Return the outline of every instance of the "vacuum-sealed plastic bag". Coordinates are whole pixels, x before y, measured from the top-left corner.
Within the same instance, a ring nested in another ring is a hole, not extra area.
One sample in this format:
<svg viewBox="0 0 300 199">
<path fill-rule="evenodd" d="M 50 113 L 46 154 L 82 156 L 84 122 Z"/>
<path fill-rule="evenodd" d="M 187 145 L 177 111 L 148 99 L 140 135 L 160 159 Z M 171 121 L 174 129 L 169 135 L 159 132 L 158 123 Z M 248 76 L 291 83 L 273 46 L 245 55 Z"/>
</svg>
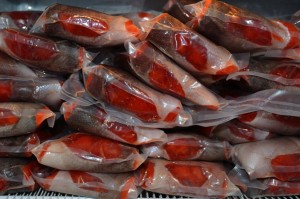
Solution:
<svg viewBox="0 0 300 199">
<path fill-rule="evenodd" d="M 226 75 L 240 70 L 240 67 L 231 53 L 224 48 L 216 45 L 201 35 L 186 26 L 176 19 L 165 13 L 158 16 L 149 21 L 143 22 L 141 24 L 142 28 L 145 32 L 144 37 L 163 52 L 174 60 L 182 67 L 191 72 L 192 75 L 210 74 L 211 75 Z"/>
<path fill-rule="evenodd" d="M 140 33 L 140 29 L 134 25 L 132 21 L 122 16 L 113 16 L 93 10 L 77 7 L 58 4 L 54 4 L 46 9 L 33 27 L 31 32 L 36 33 L 45 33 L 51 36 L 55 36 L 64 39 L 71 40 L 83 45 L 98 47 L 109 46 L 123 44 L 127 40 L 137 40 L 137 37 Z"/>
<path fill-rule="evenodd" d="M 9 28 L 18 28 L 27 31 L 29 31 L 32 27 L 36 21 L 42 13 L 43 12 L 37 11 L 12 11 L 10 12 L 1 12 L 0 15 L 0 29 Z"/>
<path fill-rule="evenodd" d="M 38 184 L 44 189 L 48 191 L 52 191 L 76 195 L 96 198 L 123 199 L 133 199 L 137 198 L 138 194 L 138 190 L 135 184 L 135 179 L 132 173 L 114 174 L 92 173 L 81 171 L 64 171 L 51 168 L 40 165 L 32 171 L 33 177 Z"/>
<path fill-rule="evenodd" d="M 236 196 L 241 195 L 240 190 L 231 182 L 226 173 L 222 164 L 197 161 L 169 161 L 158 159 L 148 159 L 141 169 L 136 173 L 139 184 L 143 189 L 150 191 L 166 194 L 184 196 L 217 198 L 229 196 Z"/>
<path fill-rule="evenodd" d="M 213 140 L 197 134 L 188 132 L 177 132 L 175 133 L 169 133 L 167 141 L 161 142 L 152 143 L 142 146 L 142 151 L 150 157 L 157 158 L 164 158 L 168 160 L 175 160 L 179 161 L 188 160 L 217 161 L 221 161 L 226 160 L 229 158 L 231 147 L 228 142 Z"/>
<path fill-rule="evenodd" d="M 238 117 L 239 121 L 240 121 L 248 125 L 261 129 L 269 131 L 273 133 L 284 135 L 300 135 L 300 117 L 296 117 L 285 115 L 280 115 L 263 111 L 256 111 L 258 112 L 254 112 L 243 114 Z"/>
<path fill-rule="evenodd" d="M 0 30 L 0 50 L 4 52 L 23 63 L 30 65 L 30 66 L 38 69 L 60 73 L 71 73 L 78 70 L 89 63 L 91 61 L 91 57 L 88 54 L 83 47 L 80 47 L 71 43 L 67 41 L 59 41 L 55 42 L 51 39 L 27 33 L 21 30 L 13 29 L 7 28 L 9 29 Z"/>
<path fill-rule="evenodd" d="M 149 42 L 143 41 L 143 42 L 136 44 L 129 43 L 126 45 L 129 58 L 130 67 L 135 74 L 145 82 L 149 85 L 156 89 L 182 99 L 186 99 L 198 105 L 207 107 L 211 109 L 218 109 L 219 103 L 217 98 L 214 94 L 191 75 L 182 69 L 153 46 Z"/>
<path fill-rule="evenodd" d="M 241 71 L 231 74 L 226 79 L 236 79 L 242 78 L 252 90 L 258 91 L 259 90 L 272 89 L 287 90 L 292 91 L 299 92 L 300 78 L 300 63 L 295 63 L 284 61 L 272 61 L 260 60 L 258 61 L 252 60 L 250 65 L 245 69 Z"/>
<path fill-rule="evenodd" d="M 59 110 L 60 106 L 62 102 L 60 98 L 61 86 L 62 82 L 60 80 L 56 79 L 42 78 L 38 78 L 34 79 L 25 77 L 14 77 L 0 76 L 0 102 L 31 102 L 42 103 L 55 110 Z"/>
<path fill-rule="evenodd" d="M 182 9 L 184 13 L 175 12 L 170 9 L 170 14 L 176 17 L 178 16 L 182 21 L 186 22 L 188 26 L 194 29 L 216 43 L 223 46 L 232 52 L 250 52 L 267 49 L 281 49 L 294 48 L 299 46 L 299 31 L 295 25 L 288 22 L 276 20 L 270 20 L 255 14 L 220 1 L 205 0 L 194 4 L 185 5 Z M 172 8 L 172 4 L 178 6 L 178 2 L 171 1 L 165 9 Z M 185 13 L 184 17 L 181 16 Z"/>
<path fill-rule="evenodd" d="M 140 24 L 139 23 L 144 21 L 148 21 L 160 14 L 159 12 L 153 11 L 144 11 L 140 12 L 132 13 L 123 14 L 123 16 L 131 20 L 136 26 L 140 27 Z"/>
<path fill-rule="evenodd" d="M 0 194 L 8 193 L 9 192 L 32 191 L 36 188 L 36 184 L 32 177 L 31 171 L 35 166 L 36 162 L 29 159 L 21 158 L 0 158 Z"/>
<path fill-rule="evenodd" d="M 202 129 L 200 129 L 200 132 L 204 132 L 205 135 L 211 138 L 213 138 L 219 140 L 227 141 L 232 144 L 236 144 L 250 142 L 254 142 L 256 141 L 269 139 L 275 136 L 274 134 L 268 131 L 257 128 L 240 122 L 236 120 L 232 120 L 232 121 L 227 122 L 214 127 L 202 127 Z"/>
<path fill-rule="evenodd" d="M 0 52 L 0 75 L 12 76 L 27 77 L 36 78 L 37 76 L 34 71 L 27 66 L 23 64 L 18 62 L 6 54 L 2 52 Z"/>
<path fill-rule="evenodd" d="M 140 127 L 129 125 L 123 124 L 114 120 L 104 109 L 95 105 L 85 106 L 80 105 L 74 101 L 72 102 L 71 101 L 63 103 L 61 110 L 64 115 L 65 120 L 72 129 L 84 132 L 98 135 L 129 144 L 134 145 L 140 145 L 158 141 L 164 141 L 167 137 L 165 133 L 161 130 L 157 129 Z"/>
<path fill-rule="evenodd" d="M 163 123 L 177 125 L 186 124 L 190 119 L 188 114 L 183 109 L 181 102 L 177 99 L 171 96 L 163 94 L 145 85 L 127 73 L 117 68 L 103 65 L 97 65 L 95 66 L 83 68 L 84 77 L 86 90 L 97 100 L 102 101 L 118 110 L 129 114 L 146 123 Z M 141 125 L 133 124 L 139 126 Z"/>
<path fill-rule="evenodd" d="M 274 177 L 282 181 L 300 181 L 300 138 L 294 137 L 281 137 L 268 140 L 260 141 L 249 143 L 240 144 L 233 147 L 232 154 L 232 158 L 234 162 L 242 168 L 246 170 L 251 179 L 262 178 L 267 178 Z"/>
<path fill-rule="evenodd" d="M 139 153 L 138 149 L 125 145 L 113 140 L 89 134 L 81 133 L 76 133 L 65 136 L 59 139 L 45 142 L 32 150 L 32 152 L 40 163 L 44 165 L 63 170 L 76 170 L 101 173 L 117 173 L 135 170 L 144 162 L 146 157 Z"/>
<path fill-rule="evenodd" d="M 47 121 L 49 126 L 54 126 L 55 115 L 49 108 L 41 104 L 11 102 L 9 103 L 0 103 L 0 137 L 9 137 L 19 135 L 28 134 L 35 131 L 40 126 L 41 126 L 44 121 Z"/>
</svg>

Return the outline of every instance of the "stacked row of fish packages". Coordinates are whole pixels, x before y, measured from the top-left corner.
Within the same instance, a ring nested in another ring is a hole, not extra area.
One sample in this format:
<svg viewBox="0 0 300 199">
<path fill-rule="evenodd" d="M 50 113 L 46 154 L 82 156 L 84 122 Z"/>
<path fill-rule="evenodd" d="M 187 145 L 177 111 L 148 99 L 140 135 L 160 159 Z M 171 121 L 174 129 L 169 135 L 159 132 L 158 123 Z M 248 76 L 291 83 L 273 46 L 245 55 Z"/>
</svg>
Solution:
<svg viewBox="0 0 300 199">
<path fill-rule="evenodd" d="M 39 163 L 26 159 L 26 163 L 16 163 L 24 159 L 6 158 L 3 170 L 18 164 L 19 171 L 14 174 L 21 176 L 20 184 L 26 189 L 33 190 L 36 183 L 47 190 L 92 197 L 109 198 L 137 198 L 140 188 L 165 194 L 200 197 L 223 197 L 241 194 L 241 190 L 251 195 L 268 195 L 299 194 L 299 138 L 277 136 L 284 131 L 276 132 L 256 121 L 263 119 L 278 123 L 287 122 L 292 116 L 283 116 L 261 111 L 237 116 L 239 118 L 214 127 L 187 128 L 197 123 L 202 110 L 210 110 L 216 114 L 224 109 L 222 106 L 227 100 L 220 97 L 221 93 L 218 89 L 214 90 L 216 94 L 201 83 L 208 79 L 223 81 L 227 75 L 254 69 L 256 61 L 264 66 L 264 60 L 251 58 L 249 66 L 245 68 L 246 56 L 235 56 L 231 53 L 239 53 L 277 50 L 281 51 L 299 48 L 299 31 L 293 24 L 279 21 L 270 21 L 221 2 L 214 2 L 208 5 L 209 0 L 184 6 L 175 1 L 170 1 L 165 8 L 178 19 L 166 14 L 159 15 L 143 13 L 125 16 L 112 16 L 91 10 L 61 5 L 50 6 L 40 16 L 29 33 L 11 27 L 1 30 L 1 49 L 10 61 L 31 71 L 34 77 L 21 77 L 16 74 L 12 79 L 11 74 L 3 74 L 3 93 L 8 101 L 27 101 L 46 104 L 55 112 L 61 104 L 60 110 L 66 122 L 75 131 L 67 135 L 53 135 L 45 138 L 35 131 L 42 121 L 53 117 L 54 113 L 43 105 L 31 116 L 29 121 L 35 121 L 34 129 L 26 129 L 30 124 L 18 129 L 16 125 L 29 115 L 27 111 L 36 110 L 31 107 L 19 108 L 26 111 L 26 116 L 22 115 L 17 120 L 15 109 L 7 113 L 7 103 L 3 109 L 5 116 L 4 127 L 10 126 L 24 132 L 7 135 L 3 132 L 3 137 L 14 136 L 31 132 L 30 136 L 38 137 L 39 142 L 34 145 L 26 137 L 24 153 L 17 156 L 29 156 L 33 153 Z M 20 187 L 14 185 L 12 181 L 3 178 L 3 191 Z M 93 53 L 86 50 L 91 47 L 98 49 L 100 60 L 91 61 Z M 254 22 L 254 29 L 244 23 L 250 15 Z M 226 13 L 238 16 L 240 21 L 231 24 L 232 19 Z M 24 98 L 22 91 L 33 90 L 29 99 Z M 289 135 L 297 135 L 298 131 L 291 125 Z M 251 83 L 251 74 L 241 76 Z M 255 29 L 263 37 L 256 37 L 252 33 Z M 3 144 L 8 142 L 15 138 L 3 138 Z M 63 84 L 67 73 L 72 75 Z M 56 90 L 50 90 L 56 80 Z M 4 156 L 14 156 L 17 154 L 4 153 Z M 185 127 L 178 130 L 172 128 L 178 126 Z M 127 52 L 121 52 L 124 44 Z M 269 88 L 255 88 L 260 91 Z M 231 162 L 237 165 L 233 170 Z M 59 96 L 66 102 L 61 103 Z M 286 89 L 282 86 L 275 88 Z"/>
</svg>

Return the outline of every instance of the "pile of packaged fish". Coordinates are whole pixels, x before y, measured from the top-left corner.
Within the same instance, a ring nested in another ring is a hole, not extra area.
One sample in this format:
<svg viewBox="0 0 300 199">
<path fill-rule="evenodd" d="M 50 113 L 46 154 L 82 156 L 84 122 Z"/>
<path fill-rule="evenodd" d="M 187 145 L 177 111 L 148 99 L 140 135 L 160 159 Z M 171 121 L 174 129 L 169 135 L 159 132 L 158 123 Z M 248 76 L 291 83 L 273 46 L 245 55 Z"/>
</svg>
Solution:
<svg viewBox="0 0 300 199">
<path fill-rule="evenodd" d="M 223 2 L 206 0 L 195 3 L 171 0 L 164 7 L 165 13 L 146 12 L 123 15 L 111 15 L 88 9 L 57 4 L 49 6 L 44 12 L 25 11 L 1 13 L 0 18 L 0 157 L 0 193 L 33 191 L 39 186 L 46 190 L 89 197 L 108 198 L 136 198 L 143 190 L 172 195 L 198 197 L 221 198 L 229 196 L 275 196 L 300 194 L 300 64 L 300 36 L 296 18 L 289 22 L 265 18 Z"/>
</svg>

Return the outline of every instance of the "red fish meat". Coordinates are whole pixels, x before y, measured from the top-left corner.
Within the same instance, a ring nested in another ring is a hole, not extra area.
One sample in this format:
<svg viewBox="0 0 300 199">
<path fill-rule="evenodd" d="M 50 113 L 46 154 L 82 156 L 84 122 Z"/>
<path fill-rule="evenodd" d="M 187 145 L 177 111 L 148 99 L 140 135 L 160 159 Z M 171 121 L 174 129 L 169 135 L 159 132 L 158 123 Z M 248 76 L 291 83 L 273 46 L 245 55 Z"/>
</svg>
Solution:
<svg viewBox="0 0 300 199">
<path fill-rule="evenodd" d="M 240 190 L 230 181 L 221 164 L 197 161 L 169 161 L 157 159 L 148 159 L 141 169 L 137 172 L 137 176 L 139 184 L 143 189 L 150 191 L 166 194 L 182 196 L 199 197 L 225 197 L 231 195 L 240 195 Z"/>
<path fill-rule="evenodd" d="M 75 133 L 66 136 L 59 139 L 45 142 L 32 150 L 32 152 L 40 163 L 44 165 L 63 170 L 76 170 L 101 173 L 117 173 L 135 170 L 145 161 L 145 157 L 141 155 L 136 148 L 124 145 L 116 141 L 93 135 L 82 133 Z"/>
<path fill-rule="evenodd" d="M 6 53 L 15 59 L 23 63 L 35 68 L 42 70 L 50 71 L 60 73 L 71 73 L 78 70 L 91 61 L 90 57 L 83 47 L 78 46 L 66 41 L 61 41 L 55 42 L 48 38 L 26 33 L 26 32 L 15 29 L 11 29 L 7 28 L 9 29 L 0 30 L 0 50 Z"/>
<path fill-rule="evenodd" d="M 49 35 L 71 40 L 84 45 L 102 47 L 123 44 L 127 40 L 136 40 L 140 32 L 139 28 L 134 25 L 132 21 L 122 16 L 114 16 L 106 14 L 93 10 L 71 6 L 58 4 L 54 4 L 46 9 L 38 20 L 34 27 L 32 28 L 32 32 L 37 33 L 45 33 Z"/>
<path fill-rule="evenodd" d="M 129 61 L 132 71 L 145 82 L 149 85 L 165 93 L 184 99 L 186 99 L 198 105 L 207 107 L 208 108 L 216 110 L 220 106 L 217 97 L 208 89 L 204 86 L 195 78 L 187 72 L 182 69 L 176 64 L 168 58 L 157 49 L 153 47 L 150 43 L 145 41 L 137 44 L 128 44 L 127 50 L 129 54 Z"/>
<path fill-rule="evenodd" d="M 31 29 L 36 21 L 42 13 L 43 12 L 37 11 L 13 11 L 11 12 L 1 12 L 0 15 L 0 28 L 17 28 L 28 31 Z"/>
<path fill-rule="evenodd" d="M 149 21 L 141 23 L 141 25 L 146 33 L 145 39 L 149 41 L 185 69 L 191 72 L 192 75 L 201 75 L 205 74 L 216 75 L 226 75 L 238 71 L 240 68 L 232 54 L 224 48 L 216 45 L 204 37 L 189 28 L 176 19 L 167 14 L 162 14 L 157 17 Z"/>
</svg>

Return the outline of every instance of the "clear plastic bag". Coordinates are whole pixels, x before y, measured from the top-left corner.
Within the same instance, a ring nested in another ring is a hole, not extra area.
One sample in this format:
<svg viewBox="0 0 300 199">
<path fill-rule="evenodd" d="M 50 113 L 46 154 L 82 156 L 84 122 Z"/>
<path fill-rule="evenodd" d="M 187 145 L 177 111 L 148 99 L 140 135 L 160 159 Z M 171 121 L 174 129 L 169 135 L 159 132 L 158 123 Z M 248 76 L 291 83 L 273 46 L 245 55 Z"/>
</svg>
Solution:
<svg viewBox="0 0 300 199">
<path fill-rule="evenodd" d="M 300 83 L 300 64 L 284 61 L 272 61 L 260 60 L 258 61 L 252 60 L 251 64 L 247 68 L 235 73 L 229 75 L 226 79 L 238 79 L 242 78 L 252 90 L 257 90 L 273 89 L 286 90 L 298 92 Z"/>
<path fill-rule="evenodd" d="M 267 178 L 274 177 L 282 181 L 300 181 L 300 152 L 299 154 L 300 146 L 300 138 L 292 137 L 280 137 L 268 140 L 249 143 L 240 144 L 233 147 L 232 154 L 232 158 L 234 162 L 242 168 L 246 170 L 251 179 L 263 178 Z"/>
<path fill-rule="evenodd" d="M 217 97 L 208 89 L 204 86 L 191 75 L 182 69 L 153 46 L 148 42 L 144 41 L 136 44 L 130 43 L 126 44 L 127 51 L 129 55 L 129 60 L 130 66 L 132 70 L 136 75 L 150 86 L 164 93 L 167 93 L 179 98 L 188 100 L 198 105 L 207 107 L 214 110 L 218 109 L 219 103 Z"/>
<path fill-rule="evenodd" d="M 186 132 L 177 132 L 175 133 L 168 133 L 168 140 L 163 142 L 159 142 L 147 144 L 142 146 L 142 151 L 150 157 L 157 158 L 164 158 L 168 160 L 175 160 L 179 161 L 190 160 L 215 161 L 219 161 L 228 160 L 231 148 L 230 144 L 227 142 L 212 140 L 203 136 L 194 133 Z"/>
<path fill-rule="evenodd" d="M 215 127 L 202 127 L 202 129 L 200 129 L 200 132 L 204 132 L 205 135 L 209 137 L 214 139 L 227 141 L 232 144 L 237 144 L 249 142 L 254 142 L 256 141 L 269 139 L 273 137 L 275 137 L 275 135 L 268 131 L 264 130 L 241 123 L 236 120 L 232 120 L 223 124 L 221 124 Z"/>
<path fill-rule="evenodd" d="M 222 164 L 197 161 L 176 161 L 178 162 L 155 159 L 148 159 L 138 172 L 136 173 L 139 185 L 144 189 L 150 191 L 166 194 L 182 196 L 218 198 L 229 196 L 236 196 L 241 195 L 240 190 L 231 182 L 226 173 Z"/>
<path fill-rule="evenodd" d="M 296 117 L 285 115 L 280 115 L 263 111 L 256 111 L 258 112 L 253 112 L 240 115 L 238 118 L 240 121 L 248 125 L 274 133 L 284 135 L 300 135 L 300 117 Z"/>
<path fill-rule="evenodd" d="M 60 96 L 62 82 L 58 79 L 36 78 L 35 79 L 24 77 L 9 77 L 0 75 L 0 102 L 31 102 L 42 103 L 46 105 L 50 108 L 54 110 L 59 110 L 62 103 Z"/>
<path fill-rule="evenodd" d="M 216 45 L 204 37 L 198 34 L 186 26 L 176 19 L 167 14 L 162 14 L 152 19 L 152 20 L 140 23 L 145 34 L 142 36 L 149 41 L 167 55 L 177 62 L 183 68 L 191 72 L 192 75 L 201 75 L 205 74 L 218 75 L 226 75 L 238 71 L 240 67 L 231 53 L 224 48 Z"/>
<path fill-rule="evenodd" d="M 78 70 L 82 67 L 88 64 L 91 60 L 90 55 L 86 52 L 84 48 L 73 44 L 67 41 L 58 41 L 56 42 L 48 38 L 43 37 L 35 35 L 29 34 L 23 31 L 15 29 L 5 29 L 0 31 L 0 49 L 15 59 L 21 62 L 29 65 L 34 68 L 49 71 L 60 73 L 71 73 Z"/>
<path fill-rule="evenodd" d="M 9 103 L 0 103 L 0 116 L 1 114 L 0 121 L 1 125 L 0 130 L 0 137 L 8 137 L 26 134 L 36 131 L 38 127 L 42 125 L 44 121 L 47 121 L 49 126 L 53 126 L 56 115 L 47 107 L 45 105 L 39 104 L 27 103 L 11 102 Z"/>
<path fill-rule="evenodd" d="M 36 163 L 37 162 L 33 162 L 32 163 L 30 159 L 20 158 L 0 158 L 0 194 L 9 193 L 7 192 L 26 191 L 32 191 L 36 188 L 36 184 L 32 177 L 31 171 L 34 167 Z"/>
<path fill-rule="evenodd" d="M 0 29 L 9 28 L 18 28 L 23 30 L 28 31 L 30 30 L 38 18 L 42 13 L 43 12 L 35 11 L 13 11 L 11 12 L 1 12 L 0 15 Z"/>
<path fill-rule="evenodd" d="M 192 4 L 186 5 L 181 8 L 188 17 L 182 17 L 183 14 L 179 12 L 175 12 L 169 9 L 169 13 L 176 17 L 177 16 L 195 30 L 218 44 L 223 46 L 232 52 L 238 53 L 243 52 L 250 52 L 267 49 L 281 49 L 294 48 L 299 46 L 299 32 L 296 26 L 292 23 L 276 20 L 269 20 L 255 14 L 220 1 L 213 1 L 207 0 Z M 172 8 L 172 4 L 176 5 L 180 7 L 180 3 L 174 3 L 174 0 L 171 0 L 170 5 L 166 7 Z"/>
<path fill-rule="evenodd" d="M 96 65 L 91 67 L 87 67 L 83 69 L 86 90 L 96 99 L 101 103 L 105 111 L 115 117 L 119 118 L 124 121 L 122 123 L 138 126 L 153 127 L 162 127 L 183 126 L 191 123 L 190 115 L 185 111 L 183 109 L 181 102 L 177 99 L 171 96 L 160 93 L 145 85 L 127 73 L 117 68 L 103 65 Z M 128 117 L 124 115 L 132 115 Z M 114 107 L 112 109 L 108 107 Z"/>
<path fill-rule="evenodd" d="M 18 62 L 6 54 L 1 52 L 0 53 L 0 75 L 12 76 L 27 77 L 36 78 L 37 76 L 34 71 L 27 66 L 23 64 Z"/>
<path fill-rule="evenodd" d="M 96 198 L 123 199 L 133 199 L 137 198 L 139 193 L 137 188 L 135 184 L 135 179 L 132 173 L 114 174 L 92 173 L 81 171 L 64 171 L 51 168 L 40 165 L 32 171 L 33 177 L 38 184 L 44 189 L 48 191 L 52 191 L 76 195 Z"/>
<path fill-rule="evenodd" d="M 31 31 L 33 33 L 45 33 L 51 36 L 55 36 L 64 39 L 71 40 L 83 45 L 97 47 L 110 46 L 122 44 L 127 40 L 137 40 L 137 37 L 140 33 L 140 29 L 134 25 L 132 21 L 122 16 L 113 16 L 96 11 L 83 8 L 57 4 L 48 7 L 43 13 L 34 26 Z"/>
<path fill-rule="evenodd" d="M 300 117 L 300 108 L 298 100 L 300 96 L 299 92 L 286 91 L 282 90 L 270 89 L 257 92 L 253 94 L 232 99 L 228 100 L 224 100 L 220 110 L 216 111 L 207 110 L 203 108 L 188 107 L 184 108 L 192 115 L 194 124 L 196 125 L 209 127 L 210 126 L 215 126 L 226 122 L 238 117 L 238 116 L 242 114 L 249 113 L 261 110 L 267 112 L 285 116 L 289 116 Z"/>
<path fill-rule="evenodd" d="M 145 161 L 146 157 L 139 153 L 138 149 L 133 147 L 127 146 L 116 141 L 112 140 L 106 138 L 84 133 L 74 133 L 56 140 L 47 141 L 36 147 L 32 151 L 32 152 L 40 163 L 44 165 L 63 170 L 75 170 L 102 173 L 117 173 L 131 171 L 135 170 Z"/>
</svg>

